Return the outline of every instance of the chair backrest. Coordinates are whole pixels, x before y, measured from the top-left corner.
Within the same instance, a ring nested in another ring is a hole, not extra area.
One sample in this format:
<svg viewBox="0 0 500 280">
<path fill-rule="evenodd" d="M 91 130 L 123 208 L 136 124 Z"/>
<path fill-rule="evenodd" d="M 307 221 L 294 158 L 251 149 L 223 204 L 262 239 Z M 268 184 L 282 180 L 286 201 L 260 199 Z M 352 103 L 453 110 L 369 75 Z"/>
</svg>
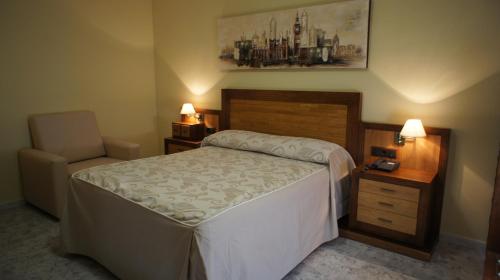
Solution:
<svg viewBox="0 0 500 280">
<path fill-rule="evenodd" d="M 66 158 L 69 163 L 88 159 L 100 157 L 105 155 L 105 151 L 102 138 L 99 131 L 94 113 L 90 111 L 76 111 L 69 112 L 42 114 L 34 115 L 30 116 L 28 121 L 31 134 L 32 142 L 34 148 L 59 155 Z"/>
</svg>

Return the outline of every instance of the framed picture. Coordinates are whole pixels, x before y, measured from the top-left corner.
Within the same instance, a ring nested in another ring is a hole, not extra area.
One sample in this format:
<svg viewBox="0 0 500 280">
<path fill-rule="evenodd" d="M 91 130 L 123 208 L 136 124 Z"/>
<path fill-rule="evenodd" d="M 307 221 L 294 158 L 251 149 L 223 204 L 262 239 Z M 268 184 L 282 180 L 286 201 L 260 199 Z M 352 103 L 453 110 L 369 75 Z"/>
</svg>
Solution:
<svg viewBox="0 0 500 280">
<path fill-rule="evenodd" d="M 221 70 L 268 69 L 339 68 L 367 68 L 370 0 L 349 0 L 344 1 L 285 10 L 218 19 L 218 45 Z"/>
</svg>

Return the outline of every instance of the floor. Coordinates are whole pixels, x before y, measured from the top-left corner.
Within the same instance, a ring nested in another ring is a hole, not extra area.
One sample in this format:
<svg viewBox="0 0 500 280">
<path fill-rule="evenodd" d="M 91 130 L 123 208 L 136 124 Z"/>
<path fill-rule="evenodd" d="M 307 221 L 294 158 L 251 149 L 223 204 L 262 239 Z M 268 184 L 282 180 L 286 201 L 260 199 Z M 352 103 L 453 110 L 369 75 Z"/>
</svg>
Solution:
<svg viewBox="0 0 500 280">
<path fill-rule="evenodd" d="M 451 238 L 441 239 L 431 262 L 423 262 L 350 240 L 340 238 L 322 245 L 284 278 L 288 280 L 297 279 L 481 279 L 484 255 L 484 247 L 479 244 Z M 58 244 L 58 222 L 49 216 L 28 205 L 23 205 L 7 209 L 0 209 L 0 279 L 116 279 L 113 275 L 96 262 L 86 257 L 65 255 L 60 252 Z"/>
</svg>

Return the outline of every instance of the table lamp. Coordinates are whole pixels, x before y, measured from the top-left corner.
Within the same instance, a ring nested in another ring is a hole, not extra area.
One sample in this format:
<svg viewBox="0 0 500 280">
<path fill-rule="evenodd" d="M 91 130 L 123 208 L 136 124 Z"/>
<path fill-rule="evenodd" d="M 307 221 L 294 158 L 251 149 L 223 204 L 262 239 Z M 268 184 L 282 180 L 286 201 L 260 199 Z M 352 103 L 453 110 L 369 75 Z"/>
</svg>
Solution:
<svg viewBox="0 0 500 280">
<path fill-rule="evenodd" d="M 394 144 L 400 146 L 404 146 L 405 142 L 405 140 L 412 141 L 413 141 L 417 138 L 422 137 L 426 137 L 426 133 L 422 123 L 420 119 L 408 119 L 405 123 L 401 131 L 394 134 Z"/>
</svg>

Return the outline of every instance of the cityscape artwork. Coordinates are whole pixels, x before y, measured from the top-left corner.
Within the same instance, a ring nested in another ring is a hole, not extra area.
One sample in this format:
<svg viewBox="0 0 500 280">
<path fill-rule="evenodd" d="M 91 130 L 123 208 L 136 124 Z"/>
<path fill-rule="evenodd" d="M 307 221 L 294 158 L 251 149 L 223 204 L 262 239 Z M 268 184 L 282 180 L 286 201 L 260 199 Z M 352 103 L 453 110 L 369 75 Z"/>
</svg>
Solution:
<svg viewBox="0 0 500 280">
<path fill-rule="evenodd" d="M 218 37 L 219 57 L 222 70 L 268 69 L 339 68 L 367 68 L 369 18 L 370 0 L 349 0 L 327 4 L 270 12 L 218 19 Z"/>
</svg>

